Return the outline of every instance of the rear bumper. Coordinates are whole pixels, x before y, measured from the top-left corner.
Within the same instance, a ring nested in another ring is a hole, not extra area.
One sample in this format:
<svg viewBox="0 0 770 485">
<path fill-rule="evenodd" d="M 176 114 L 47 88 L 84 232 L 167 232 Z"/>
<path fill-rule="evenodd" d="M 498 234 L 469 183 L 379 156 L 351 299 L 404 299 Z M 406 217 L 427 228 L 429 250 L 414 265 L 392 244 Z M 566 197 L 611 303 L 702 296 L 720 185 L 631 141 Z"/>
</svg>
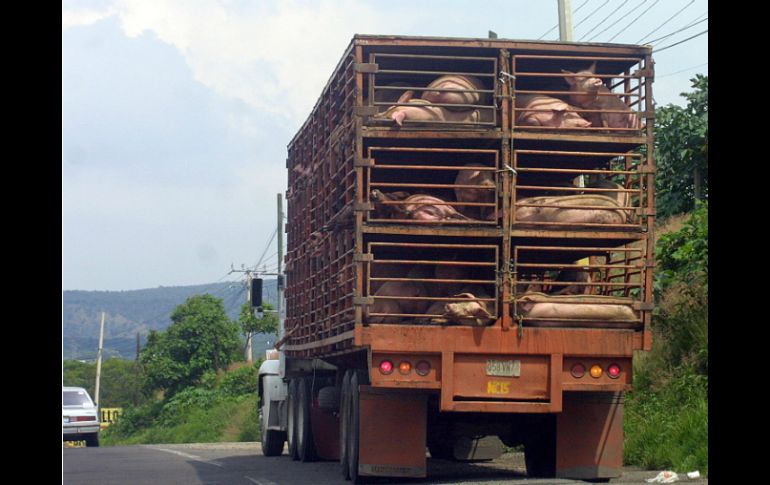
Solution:
<svg viewBox="0 0 770 485">
<path fill-rule="evenodd" d="M 98 424 L 94 425 L 81 426 L 63 427 L 62 430 L 62 434 L 68 438 L 73 435 L 93 434 L 99 432 L 100 426 Z"/>
</svg>

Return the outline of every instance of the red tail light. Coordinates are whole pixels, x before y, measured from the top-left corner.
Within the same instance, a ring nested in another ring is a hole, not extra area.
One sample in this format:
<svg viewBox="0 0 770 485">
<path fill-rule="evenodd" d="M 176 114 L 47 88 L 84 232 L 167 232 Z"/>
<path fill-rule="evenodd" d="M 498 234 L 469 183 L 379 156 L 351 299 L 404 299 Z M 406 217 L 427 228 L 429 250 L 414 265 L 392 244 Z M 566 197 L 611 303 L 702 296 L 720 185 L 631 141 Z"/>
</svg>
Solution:
<svg viewBox="0 0 770 485">
<path fill-rule="evenodd" d="M 394 369 L 393 363 L 388 360 L 384 360 L 380 362 L 379 368 L 381 373 L 385 375 L 388 375 L 392 373 Z"/>
<path fill-rule="evenodd" d="M 424 360 L 420 361 L 416 364 L 415 369 L 416 373 L 421 376 L 426 376 L 430 372 L 431 366 L 429 362 Z"/>
<path fill-rule="evenodd" d="M 616 364 L 612 364 L 608 367 L 607 372 L 609 377 L 615 379 L 619 377 L 621 372 L 620 366 Z"/>
<path fill-rule="evenodd" d="M 572 366 L 571 371 L 571 375 L 576 378 L 582 378 L 585 374 L 586 369 L 584 365 L 579 363 Z"/>
</svg>

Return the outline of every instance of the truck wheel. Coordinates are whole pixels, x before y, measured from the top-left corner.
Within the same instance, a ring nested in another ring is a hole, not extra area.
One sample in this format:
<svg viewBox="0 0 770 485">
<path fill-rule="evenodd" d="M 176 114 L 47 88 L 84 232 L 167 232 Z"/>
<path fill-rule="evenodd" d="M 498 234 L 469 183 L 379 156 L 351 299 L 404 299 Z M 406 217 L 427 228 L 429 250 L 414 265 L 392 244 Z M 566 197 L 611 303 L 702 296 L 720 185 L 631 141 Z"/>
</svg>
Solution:
<svg viewBox="0 0 770 485">
<path fill-rule="evenodd" d="M 556 450 L 556 422 L 555 415 L 545 415 L 533 423 L 530 427 L 524 442 L 525 456 L 525 462 L 527 470 L 527 476 L 531 477 L 548 478 L 555 478 Z"/>
<path fill-rule="evenodd" d="M 359 384 L 364 383 L 366 379 L 361 371 L 356 371 L 352 373 L 350 384 L 349 411 L 350 418 L 347 441 L 348 447 L 348 464 L 350 477 L 354 484 L 366 483 L 367 477 L 362 477 L 358 475 L 359 458 L 359 441 L 360 419 L 360 397 Z"/>
<path fill-rule="evenodd" d="M 87 447 L 99 447 L 99 437 L 98 433 L 92 433 L 94 434 L 87 435 L 85 439 L 86 448 Z"/>
<path fill-rule="evenodd" d="M 280 431 L 268 429 L 268 423 L 265 417 L 267 415 L 262 408 L 259 413 L 260 415 L 261 441 L 262 452 L 264 456 L 279 456 L 282 454 L 284 442 L 286 439 L 286 433 Z M 265 402 L 265 406 L 269 406 L 269 403 Z"/>
<path fill-rule="evenodd" d="M 325 412 L 338 412 L 340 407 L 340 394 L 338 389 L 334 386 L 327 386 L 320 389 L 318 395 L 318 407 Z"/>
<path fill-rule="evenodd" d="M 350 390 L 351 371 L 346 371 L 343 378 L 340 394 L 340 461 L 342 475 L 345 480 L 350 480 L 350 476 L 348 462 L 348 451 L 347 434 L 349 426 Z"/>
<path fill-rule="evenodd" d="M 298 460 L 299 458 L 297 447 L 296 419 L 297 417 L 297 380 L 292 378 L 289 382 L 287 401 L 287 439 L 289 456 L 294 460 Z"/>
<path fill-rule="evenodd" d="M 297 411 L 298 410 L 296 422 L 297 426 L 297 448 L 299 459 L 303 462 L 315 461 L 316 456 L 312 428 L 310 407 L 311 409 L 312 394 L 311 383 L 309 379 L 300 379 L 298 387 Z"/>
</svg>

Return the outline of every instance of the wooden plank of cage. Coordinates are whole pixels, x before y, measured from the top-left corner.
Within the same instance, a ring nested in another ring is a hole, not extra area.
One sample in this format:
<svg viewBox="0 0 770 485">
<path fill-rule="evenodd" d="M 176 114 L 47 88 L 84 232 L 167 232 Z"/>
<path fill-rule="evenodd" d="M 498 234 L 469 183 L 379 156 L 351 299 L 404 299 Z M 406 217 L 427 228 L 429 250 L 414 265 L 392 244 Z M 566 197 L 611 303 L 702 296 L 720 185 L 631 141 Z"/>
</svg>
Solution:
<svg viewBox="0 0 770 485">
<path fill-rule="evenodd" d="M 463 170 L 470 171 L 496 171 L 496 169 L 491 167 L 473 167 L 451 166 L 441 166 L 419 165 L 396 165 L 378 164 L 373 168 L 382 169 L 392 169 L 403 170 L 407 169 L 412 170 L 434 170 L 457 171 Z"/>
<path fill-rule="evenodd" d="M 578 187 L 562 187 L 542 186 L 520 185 L 519 184 L 518 189 L 539 190 L 568 191 L 569 192 L 579 191 L 600 193 L 603 192 L 609 192 L 616 193 L 620 192 L 625 193 L 634 193 L 639 191 L 636 189 L 618 189 L 600 188 Z"/>
<path fill-rule="evenodd" d="M 362 227 L 364 219 L 364 214 L 359 211 L 354 212 L 355 224 L 355 249 L 356 253 L 363 253 L 364 251 Z M 363 159 L 363 139 L 361 129 L 363 125 L 363 118 L 355 116 L 355 138 L 356 156 Z M 364 178 L 363 167 L 356 167 L 356 202 L 362 204 L 368 200 L 364 195 Z M 356 276 L 355 297 L 363 296 L 364 292 L 364 263 L 359 261 L 354 263 Z M 356 85 L 356 107 L 363 106 L 363 73 L 357 71 L 355 75 Z M 359 306 L 354 306 L 354 325 L 359 327 L 363 322 L 363 307 Z M 355 63 L 363 63 L 363 49 L 361 45 L 356 45 L 355 50 Z M 359 334 L 355 334 L 355 344 L 360 345 L 359 338 Z M 373 78 L 370 78 L 370 85 L 373 85 Z"/>
<path fill-rule="evenodd" d="M 556 130 L 570 132 L 586 131 L 589 132 L 597 132 L 601 131 L 608 132 L 625 132 L 623 133 L 639 132 L 639 129 L 631 128 L 618 128 L 596 127 L 562 127 L 556 128 L 545 126 L 538 126 L 527 125 L 518 127 L 522 129 L 537 131 L 538 130 Z M 435 122 L 425 122 L 428 123 L 437 123 Z"/>
<path fill-rule="evenodd" d="M 429 59 L 456 60 L 478 60 L 490 62 L 494 62 L 497 58 L 491 57 L 463 56 L 452 56 L 430 55 L 410 54 L 388 53 L 376 53 L 375 55 L 380 57 L 399 58 Z"/>
<path fill-rule="evenodd" d="M 422 301 L 449 301 L 453 302 L 462 301 L 473 301 L 494 302 L 498 300 L 495 298 L 486 298 L 476 297 L 472 298 L 444 297 L 415 297 L 378 295 L 372 295 L 371 298 L 385 300 L 399 300 Z"/>
<path fill-rule="evenodd" d="M 523 203 L 517 203 L 516 206 L 519 207 L 534 207 L 551 208 L 574 209 L 589 209 L 612 210 L 632 210 L 638 207 L 632 206 L 604 206 L 582 205 L 577 205 L 567 206 L 556 204 L 545 204 Z"/>
<path fill-rule="evenodd" d="M 654 170 L 648 174 L 647 183 L 647 201 L 648 205 L 647 226 L 646 255 L 648 261 L 655 261 L 654 244 L 655 219 L 654 214 L 655 205 L 654 182 Z M 648 116 L 646 125 L 647 143 L 647 165 L 652 168 L 655 169 L 654 152 L 654 141 L 653 118 L 646 100 L 653 98 L 652 83 L 652 76 L 647 76 L 644 81 L 645 87 L 645 110 L 651 113 Z M 653 302 L 653 297 L 652 293 L 653 285 L 653 271 L 646 271 L 644 284 L 641 290 L 644 295 L 644 302 Z M 651 350 L 651 312 L 645 313 L 645 321 L 643 337 L 643 350 Z M 652 70 L 653 64 L 651 54 L 645 55 L 644 68 Z"/>
<path fill-rule="evenodd" d="M 632 96 L 637 97 L 641 94 L 635 94 L 632 92 L 621 92 L 601 93 L 597 93 L 586 91 L 562 91 L 540 90 L 518 90 L 516 94 L 526 94 L 549 95 L 579 95 L 581 94 L 603 96 L 608 97 L 608 96 L 625 95 L 627 98 Z"/>
<path fill-rule="evenodd" d="M 603 264 L 599 263 L 586 265 L 584 264 L 569 264 L 555 263 L 551 264 L 547 263 L 518 263 L 518 267 L 545 268 L 554 268 L 565 269 L 572 268 L 579 269 L 600 268 L 604 269 L 621 268 L 639 268 L 635 265 L 628 265 L 626 266 L 614 264 Z"/>
<path fill-rule="evenodd" d="M 419 206 L 427 205 L 434 206 L 432 205 L 451 206 L 487 207 L 492 207 L 496 205 L 493 203 L 462 202 L 448 201 L 450 202 L 431 202 L 427 203 L 421 202 L 397 201 L 381 201 L 377 204 L 388 205 L 421 205 Z M 440 221 L 443 222 L 449 222 L 447 221 Z"/>
<path fill-rule="evenodd" d="M 453 225 L 486 225 L 495 226 L 497 222 L 493 221 L 477 220 L 473 219 L 469 220 L 444 220 L 432 221 L 408 219 L 378 219 L 372 218 L 367 222 L 382 223 L 394 223 L 422 225 L 442 225 L 446 224 Z"/>
<path fill-rule="evenodd" d="M 497 74 L 492 74 L 476 72 L 438 71 L 409 70 L 386 69 L 379 69 L 378 74 L 404 74 L 427 75 L 461 75 L 481 77 L 493 77 Z"/>
<path fill-rule="evenodd" d="M 395 282 L 412 282 L 435 283 L 456 283 L 479 284 L 495 284 L 497 280 L 484 280 L 466 279 L 422 278 L 370 278 L 371 281 L 379 281 L 386 282 L 390 281 Z"/>
<path fill-rule="evenodd" d="M 476 153 L 495 154 L 496 150 L 491 149 L 469 148 L 440 148 L 418 147 L 395 147 L 374 146 L 370 147 L 370 151 L 383 151 L 406 152 L 435 152 L 458 153 Z"/>
<path fill-rule="evenodd" d="M 398 187 L 421 188 L 444 188 L 459 189 L 468 188 L 466 189 L 496 190 L 496 188 L 476 185 L 448 184 L 433 184 L 411 183 L 398 183 L 374 182 L 369 184 L 370 187 Z M 456 203 L 452 203 L 453 206 Z"/>
<path fill-rule="evenodd" d="M 596 174 L 619 175 L 642 175 L 637 170 L 625 171 L 604 170 L 594 169 L 589 170 L 577 169 L 562 169 L 540 168 L 520 168 L 516 170 L 520 172 L 551 173 L 581 174 Z"/>
<path fill-rule="evenodd" d="M 584 247 L 580 246 L 543 246 L 521 245 L 515 246 L 521 250 L 534 251 L 571 251 L 578 252 L 587 250 L 600 252 L 601 251 L 615 251 L 622 252 L 626 251 L 641 252 L 641 248 L 628 248 L 620 247 L 622 248 L 610 247 L 594 247 L 588 246 Z"/>
<path fill-rule="evenodd" d="M 421 260 L 372 260 L 371 263 L 376 264 L 424 264 L 442 266 L 440 265 L 449 266 L 475 266 L 473 267 L 495 266 L 495 263 L 487 262 L 452 261 Z"/>
<path fill-rule="evenodd" d="M 521 154 L 530 154 L 553 155 L 582 156 L 600 157 L 604 156 L 615 157 L 629 156 L 642 158 L 641 154 L 625 152 L 610 152 L 602 151 L 598 152 L 590 151 L 573 151 L 551 150 L 516 149 L 516 151 Z"/>
<path fill-rule="evenodd" d="M 596 60 L 621 62 L 629 62 L 633 61 L 637 63 L 641 62 L 642 58 L 640 57 L 591 56 L 570 56 L 548 55 L 540 54 L 542 55 L 526 54 L 516 54 L 513 56 L 517 59 L 534 59 L 551 60 L 555 59 L 562 60 Z"/>
<path fill-rule="evenodd" d="M 441 107 L 446 107 L 463 108 L 472 109 L 472 108 L 479 109 L 483 109 L 492 110 L 496 109 L 493 106 L 485 105 L 463 104 L 459 103 L 430 103 L 430 106 Z M 374 106 L 385 106 L 389 107 L 398 106 L 415 106 L 415 103 L 383 102 L 375 102 L 371 104 Z M 442 91 L 440 90 L 431 90 L 434 91 Z"/>
<path fill-rule="evenodd" d="M 619 109 L 591 109 L 575 108 L 574 111 L 580 113 L 597 113 L 601 114 L 612 113 L 617 113 L 624 114 L 629 113 L 642 114 L 638 111 L 634 111 Z M 540 112 L 553 112 L 553 108 L 531 108 L 527 107 L 521 108 L 515 107 L 513 111 Z M 613 128 L 605 127 L 598 127 L 606 130 Z M 560 127 L 559 129 L 564 129 L 564 127 Z M 547 128 L 554 128 L 552 127 L 544 127 Z M 639 131 L 639 128 L 634 130 Z M 585 128 L 579 128 L 582 129 L 587 129 Z"/>
<path fill-rule="evenodd" d="M 444 243 L 438 243 L 434 244 L 430 243 L 419 243 L 397 242 L 370 242 L 369 247 L 414 247 L 437 248 L 475 249 L 488 249 L 492 250 L 498 247 L 496 245 L 480 244 L 466 244 Z"/>
</svg>

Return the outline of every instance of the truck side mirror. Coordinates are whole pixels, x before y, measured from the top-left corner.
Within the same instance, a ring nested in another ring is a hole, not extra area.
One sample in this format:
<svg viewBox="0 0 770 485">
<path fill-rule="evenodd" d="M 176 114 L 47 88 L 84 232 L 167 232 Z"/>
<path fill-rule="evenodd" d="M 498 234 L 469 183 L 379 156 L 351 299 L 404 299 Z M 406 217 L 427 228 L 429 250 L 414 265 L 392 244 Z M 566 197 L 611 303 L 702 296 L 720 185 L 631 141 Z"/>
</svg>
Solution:
<svg viewBox="0 0 770 485">
<path fill-rule="evenodd" d="M 250 285 L 249 299 L 251 303 L 252 308 L 262 306 L 262 288 L 263 280 L 259 278 L 255 278 L 251 280 Z"/>
</svg>

